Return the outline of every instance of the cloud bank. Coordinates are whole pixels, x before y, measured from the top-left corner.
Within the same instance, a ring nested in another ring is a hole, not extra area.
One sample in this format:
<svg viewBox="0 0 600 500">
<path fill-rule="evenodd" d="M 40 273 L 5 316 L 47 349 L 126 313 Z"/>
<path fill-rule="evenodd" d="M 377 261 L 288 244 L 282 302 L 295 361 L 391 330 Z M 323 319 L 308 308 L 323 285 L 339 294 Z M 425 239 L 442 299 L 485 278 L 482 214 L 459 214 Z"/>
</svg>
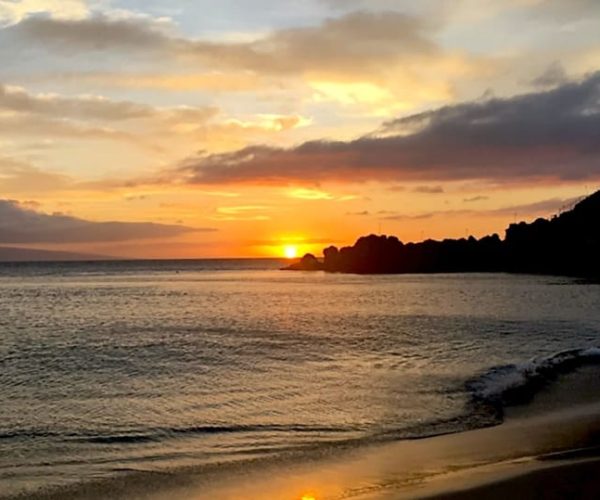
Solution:
<svg viewBox="0 0 600 500">
<path fill-rule="evenodd" d="M 520 95 L 504 99 L 491 99 L 448 106 L 384 123 L 375 133 L 350 141 L 310 141 L 290 149 L 261 146 L 252 146 L 231 153 L 196 156 L 184 160 L 177 170 L 177 175 L 192 184 L 263 183 L 313 183 L 323 181 L 354 182 L 369 181 L 440 181 L 463 180 L 519 181 L 527 179 L 568 180 L 596 179 L 600 177 L 600 71 L 580 81 L 565 84 L 548 91 Z"/>
<path fill-rule="evenodd" d="M 14 200 L 0 200 L 0 244 L 71 243 L 116 242 L 143 239 L 175 237 L 187 233 L 202 231 L 215 231 L 208 228 L 194 228 L 178 225 L 170 225 L 151 223 L 112 222 L 94 222 L 70 216 L 59 214 L 47 214 L 36 211 Z"/>
</svg>

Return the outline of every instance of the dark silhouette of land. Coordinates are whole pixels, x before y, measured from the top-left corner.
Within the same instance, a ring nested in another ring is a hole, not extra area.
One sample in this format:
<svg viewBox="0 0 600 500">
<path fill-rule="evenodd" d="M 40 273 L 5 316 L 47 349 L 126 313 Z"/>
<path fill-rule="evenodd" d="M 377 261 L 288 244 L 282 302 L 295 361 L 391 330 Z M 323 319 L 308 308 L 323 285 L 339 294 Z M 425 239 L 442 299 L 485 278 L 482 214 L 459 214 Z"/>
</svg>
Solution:
<svg viewBox="0 0 600 500">
<path fill-rule="evenodd" d="M 449 239 L 441 241 L 428 240 L 418 243 L 403 244 L 397 237 L 372 235 L 359 238 L 353 246 L 339 249 L 333 246 L 324 249 L 322 261 L 310 254 L 305 255 L 299 262 L 291 265 L 285 270 L 321 270 L 333 272 L 367 274 L 396 273 L 505 272 L 568 275 L 595 278 L 600 278 L 600 190 L 575 205 L 572 209 L 550 219 L 541 218 L 532 223 L 522 222 L 510 225 L 503 240 L 496 234 L 478 239 L 472 237 L 455 240 Z"/>
</svg>

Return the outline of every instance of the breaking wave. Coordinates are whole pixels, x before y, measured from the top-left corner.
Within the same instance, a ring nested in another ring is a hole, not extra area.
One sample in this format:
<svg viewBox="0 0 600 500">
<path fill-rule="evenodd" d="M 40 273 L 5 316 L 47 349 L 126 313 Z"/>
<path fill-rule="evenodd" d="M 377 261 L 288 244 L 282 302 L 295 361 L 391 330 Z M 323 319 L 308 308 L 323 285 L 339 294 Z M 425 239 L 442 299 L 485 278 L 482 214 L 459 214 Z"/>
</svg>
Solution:
<svg viewBox="0 0 600 500">
<path fill-rule="evenodd" d="M 546 357 L 537 357 L 523 363 L 498 366 L 492 368 L 477 377 L 467 381 L 466 387 L 471 396 L 472 403 L 478 411 L 488 412 L 501 422 L 505 407 L 528 403 L 540 391 L 563 374 L 570 373 L 583 366 L 600 365 L 600 348 L 593 347 L 563 351 Z"/>
</svg>

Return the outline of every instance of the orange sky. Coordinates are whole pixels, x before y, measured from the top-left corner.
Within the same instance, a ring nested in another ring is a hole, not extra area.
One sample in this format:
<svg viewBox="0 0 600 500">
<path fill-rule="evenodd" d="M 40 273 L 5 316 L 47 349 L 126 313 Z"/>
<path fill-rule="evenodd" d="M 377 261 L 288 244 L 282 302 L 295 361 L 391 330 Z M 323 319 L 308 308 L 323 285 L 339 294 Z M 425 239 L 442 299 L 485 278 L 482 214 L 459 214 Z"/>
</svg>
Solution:
<svg viewBox="0 0 600 500">
<path fill-rule="evenodd" d="M 318 254 L 328 244 L 347 245 L 366 233 L 397 234 L 403 241 L 501 233 L 511 221 L 549 216 L 600 186 L 600 153 L 596 145 L 600 122 L 600 40 L 597 35 L 600 5 L 592 0 L 499 0 L 444 2 L 310 0 L 301 4 L 270 0 L 215 5 L 204 0 L 175 8 L 165 1 L 0 0 L 0 245 L 67 250 L 124 257 L 165 258 L 282 256 L 287 245 Z"/>
</svg>

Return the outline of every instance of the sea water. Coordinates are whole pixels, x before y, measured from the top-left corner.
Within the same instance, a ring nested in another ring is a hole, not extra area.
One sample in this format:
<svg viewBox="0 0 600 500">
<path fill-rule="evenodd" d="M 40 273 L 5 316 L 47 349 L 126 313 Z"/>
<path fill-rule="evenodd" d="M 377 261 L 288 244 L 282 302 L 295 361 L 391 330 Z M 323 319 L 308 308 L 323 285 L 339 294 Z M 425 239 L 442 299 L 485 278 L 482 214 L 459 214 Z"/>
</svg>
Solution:
<svg viewBox="0 0 600 500">
<path fill-rule="evenodd" d="M 600 286 L 568 278 L 496 274 L 448 275 L 391 275 L 369 276 L 279 271 L 281 260 L 241 260 L 26 264 L 0 265 L 0 492 L 6 495 L 65 487 L 81 482 L 107 480 L 135 470 L 169 473 L 182 469 L 223 468 L 247 460 L 270 460 L 282 454 L 301 457 L 314 450 L 333 450 L 366 445 L 374 442 L 414 438 L 497 423 L 501 416 L 497 411 L 511 389 L 526 387 L 533 379 L 536 390 L 556 372 L 600 356 Z"/>
</svg>

